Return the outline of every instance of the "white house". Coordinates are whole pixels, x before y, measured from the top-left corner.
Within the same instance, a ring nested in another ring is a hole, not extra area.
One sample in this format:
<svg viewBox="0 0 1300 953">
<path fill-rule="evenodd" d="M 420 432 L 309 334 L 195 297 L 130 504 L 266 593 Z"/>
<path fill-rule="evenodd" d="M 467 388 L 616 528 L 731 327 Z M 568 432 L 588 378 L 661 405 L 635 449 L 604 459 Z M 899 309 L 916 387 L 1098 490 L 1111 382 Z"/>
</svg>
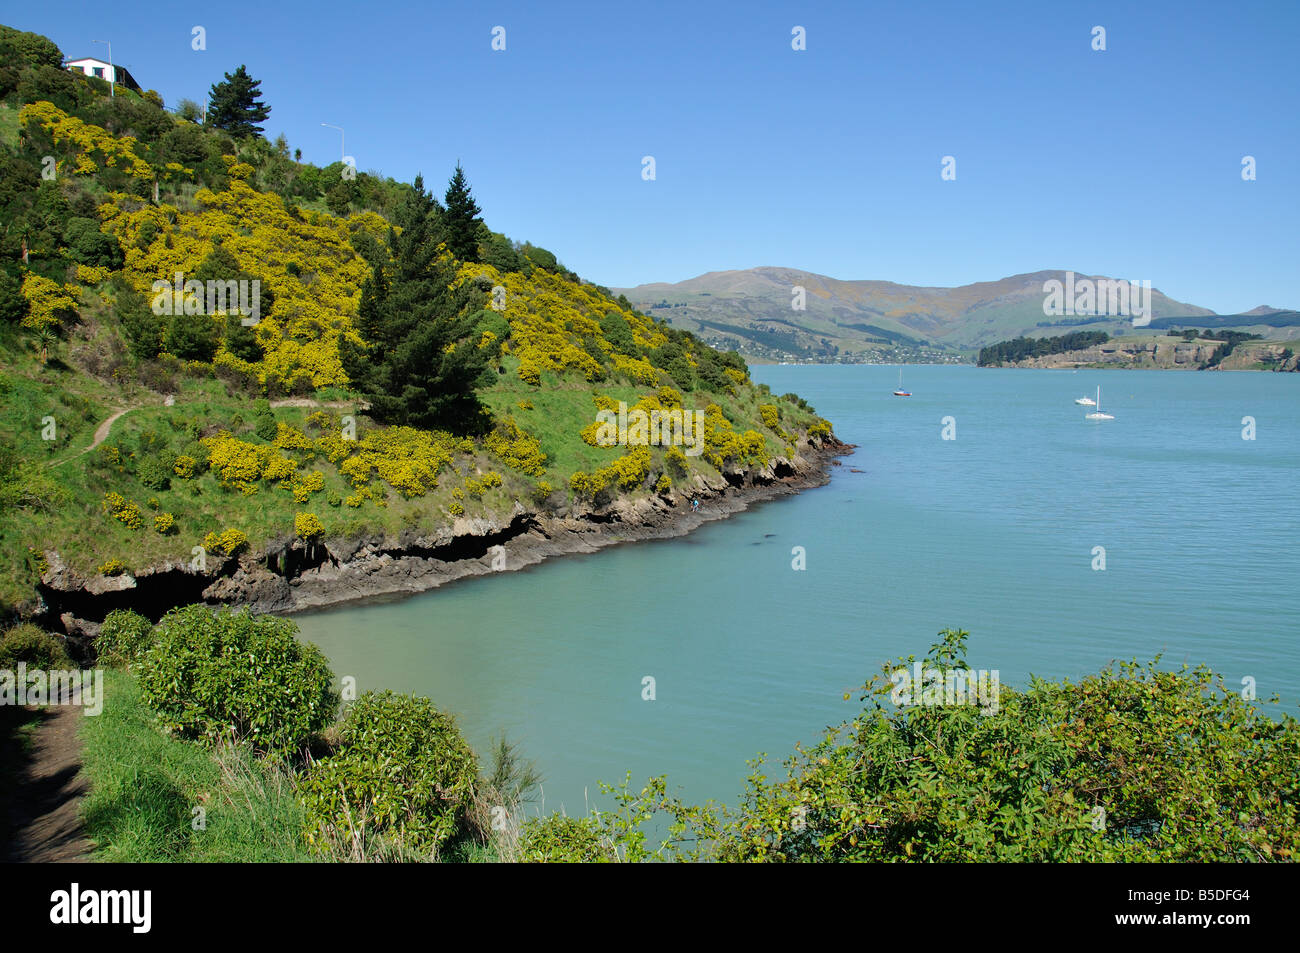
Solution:
<svg viewBox="0 0 1300 953">
<path fill-rule="evenodd" d="M 126 68 L 120 65 L 114 65 L 93 57 L 65 61 L 64 66 L 71 71 L 81 73 L 87 76 L 99 78 L 139 92 L 141 88 Z"/>
</svg>

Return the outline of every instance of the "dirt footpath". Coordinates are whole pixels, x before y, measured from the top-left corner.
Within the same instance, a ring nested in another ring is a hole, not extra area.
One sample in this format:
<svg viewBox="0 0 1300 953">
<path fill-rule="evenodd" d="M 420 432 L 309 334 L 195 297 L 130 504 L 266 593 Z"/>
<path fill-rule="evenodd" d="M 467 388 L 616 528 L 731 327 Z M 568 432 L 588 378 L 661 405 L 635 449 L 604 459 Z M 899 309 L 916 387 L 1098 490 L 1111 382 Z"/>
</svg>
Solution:
<svg viewBox="0 0 1300 953">
<path fill-rule="evenodd" d="M 77 732 L 84 717 L 82 707 L 74 705 L 56 705 L 43 711 L 33 735 L 31 748 L 17 775 L 9 801 L 10 836 L 4 861 L 45 863 L 87 860 L 92 845 L 85 837 L 79 813 L 81 799 L 87 789 L 80 762 L 81 743 Z"/>
</svg>

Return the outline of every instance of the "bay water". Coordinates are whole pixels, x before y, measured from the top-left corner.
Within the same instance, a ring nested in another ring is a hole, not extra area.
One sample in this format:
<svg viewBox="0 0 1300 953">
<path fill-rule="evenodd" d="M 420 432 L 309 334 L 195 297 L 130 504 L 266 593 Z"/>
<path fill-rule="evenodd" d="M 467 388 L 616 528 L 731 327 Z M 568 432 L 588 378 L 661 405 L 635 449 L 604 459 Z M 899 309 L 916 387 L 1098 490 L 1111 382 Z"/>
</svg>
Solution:
<svg viewBox="0 0 1300 953">
<path fill-rule="evenodd" d="M 1002 683 L 1023 687 L 1031 674 L 1077 680 L 1114 660 L 1162 656 L 1162 665 L 1208 664 L 1239 690 L 1251 678 L 1260 700 L 1277 693 L 1292 715 L 1300 702 L 1300 614 L 1295 597 L 1300 539 L 1300 375 L 1242 372 L 980 369 L 967 366 L 907 366 L 903 380 L 912 398 L 893 398 L 899 369 L 885 366 L 757 366 L 754 380 L 805 397 L 857 450 L 834 467 L 829 485 L 762 505 L 677 539 L 635 543 L 553 560 L 526 570 L 470 579 L 406 599 L 296 615 L 303 637 L 322 646 L 338 676 L 355 676 L 359 690 L 387 688 L 424 695 L 455 716 L 477 751 L 503 730 L 544 774 L 542 810 L 579 814 L 612 804 L 596 784 L 667 774 L 670 790 L 693 802 L 739 800 L 750 759 L 765 751 L 775 763 L 860 710 L 855 689 L 897 656 L 923 655 L 943 627 L 968 629 L 970 666 L 999 672 Z M 1096 395 L 1113 420 L 1087 421 L 1075 397 Z"/>
</svg>

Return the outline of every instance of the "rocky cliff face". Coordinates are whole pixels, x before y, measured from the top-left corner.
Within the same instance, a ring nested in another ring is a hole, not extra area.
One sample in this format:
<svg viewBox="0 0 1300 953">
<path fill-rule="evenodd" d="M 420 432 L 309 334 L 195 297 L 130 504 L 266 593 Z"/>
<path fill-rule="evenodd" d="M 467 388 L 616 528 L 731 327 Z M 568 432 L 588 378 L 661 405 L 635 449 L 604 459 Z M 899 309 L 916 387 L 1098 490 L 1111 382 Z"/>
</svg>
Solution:
<svg viewBox="0 0 1300 953">
<path fill-rule="evenodd" d="M 1100 367 L 1201 369 L 1224 343 L 1215 341 L 1184 342 L 1178 339 L 1161 337 L 1132 341 L 1113 341 L 1087 348 L 1024 360 L 1008 366 L 1039 368 Z M 1222 370 L 1254 369 L 1260 366 L 1281 371 L 1295 371 L 1300 368 L 1300 356 L 1292 346 L 1292 355 L 1286 356 L 1287 346 L 1273 343 L 1242 342 L 1219 365 Z"/>
<path fill-rule="evenodd" d="M 1121 342 L 1111 341 L 1088 348 L 1028 359 L 1015 363 L 1017 367 L 1063 368 L 1095 365 L 1140 368 L 1175 368 L 1198 369 L 1222 346 L 1221 342 L 1189 342 L 1167 338 L 1153 338 L 1135 342 Z"/>
<path fill-rule="evenodd" d="M 84 578 L 67 568 L 54 550 L 45 554 L 49 568 L 38 585 L 42 603 L 37 619 L 67 632 L 73 648 L 85 650 L 108 611 L 126 607 L 156 619 L 172 607 L 198 602 L 248 607 L 258 612 L 287 613 L 359 600 L 421 592 L 464 577 L 520 569 L 556 555 L 591 552 L 619 542 L 684 535 L 708 521 L 724 518 L 755 503 L 827 483 L 833 459 L 854 449 L 833 438 L 801 443 L 793 459 L 775 458 L 766 467 L 732 470 L 706 478 L 701 476 L 665 495 L 616 499 L 604 505 L 581 504 L 555 512 L 542 512 L 517 501 L 509 514 L 495 518 L 464 518 L 432 530 L 413 528 L 395 537 L 384 535 L 328 539 L 309 543 L 297 538 L 274 541 L 262 549 L 222 561 L 209 558 L 206 572 L 200 573 L 184 562 L 152 566 L 133 575 Z M 691 511 L 691 498 L 700 499 L 699 510 Z"/>
</svg>

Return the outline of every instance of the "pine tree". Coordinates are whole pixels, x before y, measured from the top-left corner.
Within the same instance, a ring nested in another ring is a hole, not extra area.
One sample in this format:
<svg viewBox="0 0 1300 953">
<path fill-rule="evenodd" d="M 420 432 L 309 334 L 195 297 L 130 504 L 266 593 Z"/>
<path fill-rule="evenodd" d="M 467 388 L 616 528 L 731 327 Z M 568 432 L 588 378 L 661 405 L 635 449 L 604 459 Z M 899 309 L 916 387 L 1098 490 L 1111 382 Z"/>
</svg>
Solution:
<svg viewBox="0 0 1300 953">
<path fill-rule="evenodd" d="M 260 101 L 260 80 L 253 80 L 242 64 L 233 74 L 225 73 L 225 80 L 211 87 L 207 121 L 210 126 L 227 131 L 233 136 L 240 138 L 260 134 L 264 128 L 259 124 L 269 118 L 270 108 Z"/>
<path fill-rule="evenodd" d="M 419 176 L 394 216 L 396 228 L 389 231 L 387 255 L 380 255 L 363 287 L 357 329 L 368 348 L 358 348 L 345 338 L 339 347 L 345 371 L 370 404 L 370 415 L 381 422 L 466 433 L 482 431 L 486 416 L 473 388 L 493 355 L 478 346 L 476 327 L 481 315 L 473 299 L 483 294 L 466 284 L 454 292 L 450 287 L 457 275 L 456 263 L 438 253 L 442 233 L 438 200 L 426 192 Z"/>
<path fill-rule="evenodd" d="M 483 226 L 482 219 L 478 217 L 481 210 L 473 198 L 462 167 L 458 163 L 445 194 L 446 210 L 442 217 L 448 248 L 454 257 L 464 262 L 475 262 L 479 261 L 478 248 L 479 233 Z"/>
</svg>

